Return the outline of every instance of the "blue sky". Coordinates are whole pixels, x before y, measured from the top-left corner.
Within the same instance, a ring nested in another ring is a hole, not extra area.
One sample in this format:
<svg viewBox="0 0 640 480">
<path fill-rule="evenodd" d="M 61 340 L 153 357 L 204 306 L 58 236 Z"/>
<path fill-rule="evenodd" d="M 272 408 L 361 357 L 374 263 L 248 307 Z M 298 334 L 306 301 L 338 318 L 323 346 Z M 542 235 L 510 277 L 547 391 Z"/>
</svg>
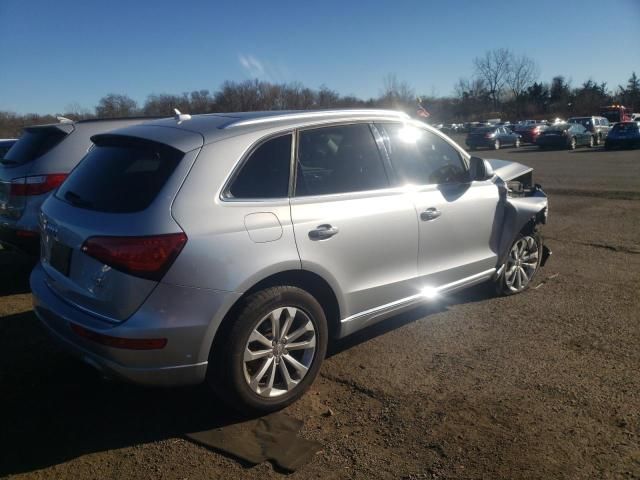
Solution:
<svg viewBox="0 0 640 480">
<path fill-rule="evenodd" d="M 450 95 L 458 78 L 473 74 L 472 59 L 493 48 L 506 47 L 534 58 L 540 66 L 542 80 L 549 81 L 553 75 L 563 74 L 576 85 L 590 78 L 613 86 L 624 84 L 634 69 L 640 75 L 640 0 L 522 1 L 433 1 L 370 0 L 366 2 L 324 0 L 285 2 L 272 1 L 59 0 L 0 0 L 0 110 L 47 113 L 63 112 L 71 103 L 92 109 L 106 93 L 125 93 L 141 103 L 149 93 L 179 93 L 200 89 L 214 90 L 225 80 L 262 79 L 279 82 L 298 81 L 314 89 L 323 84 L 343 94 L 353 94 L 365 98 L 379 94 L 388 73 L 410 84 L 420 94 Z"/>
</svg>

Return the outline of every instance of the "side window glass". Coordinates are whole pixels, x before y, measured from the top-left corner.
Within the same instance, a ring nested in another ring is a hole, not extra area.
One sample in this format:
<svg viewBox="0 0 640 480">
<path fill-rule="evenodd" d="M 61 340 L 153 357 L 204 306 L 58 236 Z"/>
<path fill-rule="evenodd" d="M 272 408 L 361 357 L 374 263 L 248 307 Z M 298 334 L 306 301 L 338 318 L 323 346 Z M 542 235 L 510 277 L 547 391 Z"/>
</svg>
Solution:
<svg viewBox="0 0 640 480">
<path fill-rule="evenodd" d="M 382 124 L 389 141 L 385 142 L 389 151 L 391 161 L 399 184 L 414 184 L 418 185 L 468 182 L 468 173 L 465 165 L 458 151 L 449 143 L 435 134 L 423 129 L 408 125 L 398 124 Z"/>
<path fill-rule="evenodd" d="M 266 141 L 255 150 L 250 155 L 233 181 L 228 191 L 231 197 L 244 199 L 259 198 L 283 198 L 288 197 L 292 138 L 291 133 Z"/>
<path fill-rule="evenodd" d="M 299 136 L 296 188 L 296 196 L 320 195 L 353 192 L 387 188 L 389 183 L 378 147 L 368 124 L 355 124 L 332 127 L 320 128 L 302 131 Z"/>
</svg>

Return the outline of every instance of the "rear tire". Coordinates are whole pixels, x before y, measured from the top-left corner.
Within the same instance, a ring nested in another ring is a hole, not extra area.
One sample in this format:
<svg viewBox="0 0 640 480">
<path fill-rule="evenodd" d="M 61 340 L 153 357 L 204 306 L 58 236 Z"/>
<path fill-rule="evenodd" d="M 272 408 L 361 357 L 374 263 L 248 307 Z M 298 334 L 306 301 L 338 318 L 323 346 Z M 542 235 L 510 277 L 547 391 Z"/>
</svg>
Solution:
<svg viewBox="0 0 640 480">
<path fill-rule="evenodd" d="M 572 137 L 570 140 L 569 145 L 569 149 L 571 150 L 575 150 L 577 145 L 577 142 L 575 137 Z"/>
<path fill-rule="evenodd" d="M 592 148 L 596 145 L 596 141 L 595 141 L 593 136 L 591 136 L 589 142 L 589 148 Z"/>
<path fill-rule="evenodd" d="M 327 322 L 323 309 L 316 299 L 306 291 L 294 286 L 277 286 L 260 291 L 246 297 L 235 311 L 226 328 L 220 332 L 224 337 L 215 342 L 210 355 L 207 382 L 216 394 L 231 407 L 243 413 L 265 413 L 280 410 L 300 398 L 316 378 L 326 353 L 328 338 Z"/>
<path fill-rule="evenodd" d="M 502 295 L 511 295 L 523 292 L 528 289 L 540 266 L 543 250 L 543 241 L 541 236 L 537 231 L 527 235 L 519 234 L 510 247 L 508 256 L 502 273 L 496 281 L 496 291 Z"/>
<path fill-rule="evenodd" d="M 495 140 L 494 144 L 494 148 L 495 150 L 499 150 L 501 147 L 501 145 L 500 140 Z"/>
<path fill-rule="evenodd" d="M 516 148 L 520 148 L 521 144 L 519 137 L 517 140 L 516 138 L 515 147 Z"/>
</svg>

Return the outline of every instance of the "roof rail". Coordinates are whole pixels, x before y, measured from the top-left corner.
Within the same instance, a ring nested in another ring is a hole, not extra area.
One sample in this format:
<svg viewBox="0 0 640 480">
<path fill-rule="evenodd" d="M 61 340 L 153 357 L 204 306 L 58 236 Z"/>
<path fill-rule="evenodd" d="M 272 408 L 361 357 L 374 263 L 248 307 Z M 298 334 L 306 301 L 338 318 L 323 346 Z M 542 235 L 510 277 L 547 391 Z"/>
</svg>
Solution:
<svg viewBox="0 0 640 480">
<path fill-rule="evenodd" d="M 241 119 L 233 120 L 219 127 L 223 129 L 234 127 L 250 125 L 273 122 L 292 119 L 316 118 L 342 116 L 349 117 L 361 115 L 387 117 L 394 117 L 406 119 L 410 119 L 409 115 L 403 112 L 390 110 L 370 109 L 354 109 L 350 110 L 330 110 L 308 111 L 301 111 L 277 115 L 273 115 L 263 116 L 246 119 Z"/>
<path fill-rule="evenodd" d="M 140 116 L 118 117 L 106 117 L 90 118 L 79 120 L 75 123 L 86 123 L 106 121 L 111 121 L 134 120 L 151 120 L 169 118 L 168 114 L 167 116 Z"/>
</svg>

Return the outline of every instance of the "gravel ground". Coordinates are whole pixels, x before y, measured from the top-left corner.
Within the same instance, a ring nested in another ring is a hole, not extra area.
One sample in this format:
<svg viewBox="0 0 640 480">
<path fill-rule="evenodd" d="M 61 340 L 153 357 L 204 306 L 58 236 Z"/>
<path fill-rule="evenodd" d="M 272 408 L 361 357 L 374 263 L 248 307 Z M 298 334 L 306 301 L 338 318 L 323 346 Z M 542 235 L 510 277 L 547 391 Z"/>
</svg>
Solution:
<svg viewBox="0 0 640 480">
<path fill-rule="evenodd" d="M 536 179 L 550 194 L 550 221 L 543 233 L 554 254 L 528 293 L 506 298 L 493 298 L 485 288 L 477 288 L 384 322 L 335 345 L 310 393 L 285 412 L 306 422 L 300 435 L 321 442 L 324 448 L 312 462 L 289 478 L 519 479 L 577 479 L 640 478 L 640 151 L 605 152 L 600 149 L 581 149 L 574 152 L 540 152 L 531 146 L 515 150 L 474 152 L 481 157 L 510 159 L 534 166 Z M 50 342 L 31 311 L 28 284 L 30 261 L 0 250 L 0 476 L 15 478 L 156 478 L 179 479 L 220 478 L 277 478 L 285 476 L 267 463 L 252 467 L 189 442 L 181 436 L 186 432 L 224 426 L 240 420 L 209 396 L 203 388 L 149 389 L 103 381 L 95 372 L 58 351 Z"/>
</svg>

